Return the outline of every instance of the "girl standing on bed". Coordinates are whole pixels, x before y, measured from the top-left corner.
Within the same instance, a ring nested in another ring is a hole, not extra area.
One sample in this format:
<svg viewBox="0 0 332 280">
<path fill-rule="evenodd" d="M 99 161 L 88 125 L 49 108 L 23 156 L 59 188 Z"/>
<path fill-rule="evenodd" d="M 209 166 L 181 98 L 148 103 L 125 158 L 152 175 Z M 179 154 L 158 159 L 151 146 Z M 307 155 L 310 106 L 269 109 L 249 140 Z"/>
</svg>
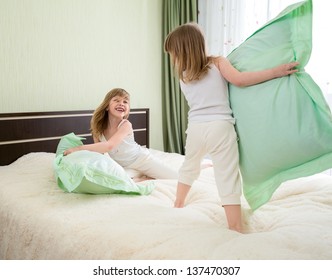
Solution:
<svg viewBox="0 0 332 280">
<path fill-rule="evenodd" d="M 294 68 L 298 63 L 294 62 L 281 65 L 274 68 L 255 72 L 238 72 L 226 58 L 208 56 L 205 47 L 205 40 L 199 26 L 193 23 L 189 23 L 180 26 L 168 34 L 164 43 L 164 49 L 170 55 L 172 63 L 180 79 L 180 86 L 189 106 L 185 159 L 183 164 L 179 171 L 179 177 L 174 207 L 179 208 L 184 207 L 186 197 L 194 181 L 198 178 L 200 171 L 200 162 L 206 154 L 210 155 L 213 163 L 216 182 L 219 194 L 227 218 L 229 229 L 242 232 L 241 209 L 240 199 L 242 192 L 242 187 L 239 169 L 239 158 L 237 142 L 237 137 L 234 126 L 235 122 L 229 102 L 227 81 L 239 87 L 252 85 L 297 72 Z"/>
<path fill-rule="evenodd" d="M 91 120 L 91 129 L 93 138 L 95 143 L 80 146 L 69 149 L 64 152 L 64 156 L 73 152 L 81 150 L 87 150 L 102 153 L 107 153 L 130 174 L 131 170 L 140 175 L 133 176 L 135 181 L 139 181 L 143 179 L 150 179 L 154 178 L 163 179 L 178 179 L 178 172 L 166 165 L 160 160 L 151 154 L 147 148 L 143 147 L 136 143 L 134 136 L 132 125 L 128 119 L 130 111 L 130 96 L 128 92 L 120 88 L 116 88 L 107 93 L 103 101 L 95 111 Z"/>
</svg>

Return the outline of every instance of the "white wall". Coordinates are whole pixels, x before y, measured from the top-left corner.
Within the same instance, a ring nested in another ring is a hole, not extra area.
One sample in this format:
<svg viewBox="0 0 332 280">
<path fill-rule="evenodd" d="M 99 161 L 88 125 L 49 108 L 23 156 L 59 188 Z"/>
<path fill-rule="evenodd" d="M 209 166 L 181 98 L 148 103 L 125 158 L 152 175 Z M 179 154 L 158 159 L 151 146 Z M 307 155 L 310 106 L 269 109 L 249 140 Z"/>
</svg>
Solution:
<svg viewBox="0 0 332 280">
<path fill-rule="evenodd" d="M 6 0 L 0 0 L 0 113 L 19 112 L 95 109 L 109 90 L 115 87 L 122 87 L 131 93 L 131 107 L 149 107 L 151 114 L 151 147 L 162 150 L 161 107 L 161 56 L 162 52 L 161 25 L 162 0 Z"/>
</svg>

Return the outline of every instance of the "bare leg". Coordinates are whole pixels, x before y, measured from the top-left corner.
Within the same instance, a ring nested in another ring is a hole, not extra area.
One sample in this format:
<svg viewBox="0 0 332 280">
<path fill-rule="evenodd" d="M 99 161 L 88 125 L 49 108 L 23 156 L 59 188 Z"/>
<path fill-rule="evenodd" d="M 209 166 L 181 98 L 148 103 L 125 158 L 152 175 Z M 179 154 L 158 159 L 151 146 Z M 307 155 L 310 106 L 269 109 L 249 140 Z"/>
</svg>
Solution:
<svg viewBox="0 0 332 280">
<path fill-rule="evenodd" d="M 174 207 L 177 208 L 182 208 L 184 207 L 184 203 L 187 195 L 189 191 L 191 186 L 178 182 L 177 188 L 176 199 L 174 203 Z"/>
<path fill-rule="evenodd" d="M 228 223 L 229 229 L 240 232 L 241 234 L 242 230 L 242 224 L 241 209 L 241 205 L 225 205 L 223 206 L 225 211 Z"/>
</svg>

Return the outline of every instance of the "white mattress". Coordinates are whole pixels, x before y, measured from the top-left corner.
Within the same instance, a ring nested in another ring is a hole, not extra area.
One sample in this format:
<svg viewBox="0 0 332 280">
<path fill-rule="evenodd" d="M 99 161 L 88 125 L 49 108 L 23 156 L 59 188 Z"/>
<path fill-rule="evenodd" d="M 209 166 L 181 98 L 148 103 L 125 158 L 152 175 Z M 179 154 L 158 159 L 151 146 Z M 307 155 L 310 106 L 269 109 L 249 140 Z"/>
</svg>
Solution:
<svg viewBox="0 0 332 280">
<path fill-rule="evenodd" d="M 317 260 L 332 259 L 332 176 L 321 174 L 286 182 L 277 190 L 270 202 L 253 213 L 243 198 L 243 213 L 246 235 L 228 230 L 224 212 L 220 204 L 213 176 L 213 168 L 203 169 L 200 177 L 193 186 L 188 196 L 186 208 L 178 209 L 173 207 L 176 189 L 176 180 L 155 180 L 156 187 L 152 194 L 147 196 L 103 195 L 92 195 L 65 193 L 57 187 L 54 177 L 52 164 L 55 155 L 51 153 L 31 153 L 22 157 L 11 165 L 0 167 L 0 259 L 91 259 L 146 260 L 235 259 L 252 260 L 269 259 L 312 259 Z M 152 151 L 173 166 L 180 166 L 183 159 L 181 155 Z"/>
</svg>

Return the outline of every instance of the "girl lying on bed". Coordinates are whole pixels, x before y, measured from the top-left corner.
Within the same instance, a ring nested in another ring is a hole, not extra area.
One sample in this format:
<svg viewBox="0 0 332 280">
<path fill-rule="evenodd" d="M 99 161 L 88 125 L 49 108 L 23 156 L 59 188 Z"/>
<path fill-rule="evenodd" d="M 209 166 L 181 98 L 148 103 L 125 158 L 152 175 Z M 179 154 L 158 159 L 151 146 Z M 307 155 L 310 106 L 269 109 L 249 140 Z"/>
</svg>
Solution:
<svg viewBox="0 0 332 280">
<path fill-rule="evenodd" d="M 103 153 L 108 153 L 110 157 L 114 160 L 130 173 L 129 170 L 136 174 L 130 174 L 136 182 L 148 179 L 158 178 L 159 179 L 178 179 L 178 171 L 166 165 L 161 161 L 152 155 L 148 149 L 139 145 L 135 140 L 132 125 L 128 119 L 130 111 L 130 96 L 128 92 L 120 88 L 115 88 L 107 93 L 103 101 L 94 112 L 91 121 L 91 129 L 93 138 L 95 143 L 91 144 L 83 145 L 68 149 L 63 153 L 66 155 L 81 150 L 85 150 Z"/>
</svg>

